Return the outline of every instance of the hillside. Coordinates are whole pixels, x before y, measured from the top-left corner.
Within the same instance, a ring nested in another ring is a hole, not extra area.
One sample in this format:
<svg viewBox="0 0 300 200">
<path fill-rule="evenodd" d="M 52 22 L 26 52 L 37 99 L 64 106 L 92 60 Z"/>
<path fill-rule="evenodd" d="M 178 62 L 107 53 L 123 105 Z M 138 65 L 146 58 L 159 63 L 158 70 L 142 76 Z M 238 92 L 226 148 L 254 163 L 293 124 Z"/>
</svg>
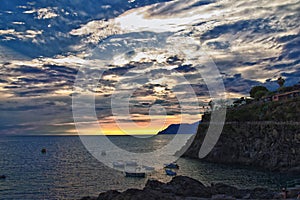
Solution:
<svg viewBox="0 0 300 200">
<path fill-rule="evenodd" d="M 188 124 L 172 124 L 170 125 L 165 129 L 159 132 L 158 131 L 158 135 L 169 134 L 195 134 L 197 131 L 198 126 L 199 122 L 194 122 L 196 123 Z"/>
<path fill-rule="evenodd" d="M 221 135 L 216 145 L 213 149 L 204 159 L 205 161 L 230 164 L 238 164 L 260 168 L 271 171 L 284 171 L 300 173 L 300 127 L 299 123 L 300 119 L 300 98 L 286 101 L 263 103 L 259 102 L 234 108 L 227 108 L 226 121 Z M 189 148 L 184 155 L 193 158 L 198 158 L 198 153 L 209 125 L 210 118 L 210 114 L 206 113 L 203 117 L 194 140 Z"/>
</svg>

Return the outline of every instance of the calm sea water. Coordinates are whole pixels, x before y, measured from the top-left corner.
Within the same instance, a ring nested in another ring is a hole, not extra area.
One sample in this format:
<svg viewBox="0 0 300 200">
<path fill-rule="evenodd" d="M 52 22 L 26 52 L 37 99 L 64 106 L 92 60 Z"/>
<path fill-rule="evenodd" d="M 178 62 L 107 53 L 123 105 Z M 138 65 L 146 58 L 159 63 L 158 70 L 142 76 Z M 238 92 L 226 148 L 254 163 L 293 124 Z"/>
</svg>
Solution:
<svg viewBox="0 0 300 200">
<path fill-rule="evenodd" d="M 142 188 L 148 178 L 155 178 L 165 182 L 171 179 L 164 174 L 163 169 L 149 173 L 146 179 L 126 178 L 121 172 L 107 167 L 92 156 L 85 148 L 78 136 L 30 136 L 6 137 L 2 136 L 0 139 L 0 175 L 4 174 L 8 177 L 2 181 L 0 178 L 0 199 L 79 199 L 84 196 L 96 196 L 101 192 L 112 189 L 123 190 L 130 188 Z M 197 179 L 206 184 L 213 182 L 222 182 L 241 187 L 255 187 L 260 186 L 272 188 L 278 187 L 279 183 L 287 180 L 291 178 L 278 174 L 270 173 L 238 167 L 219 165 L 201 162 L 196 160 L 186 159 L 181 158 L 177 161 L 180 166 L 178 173 L 180 175 L 186 175 Z M 111 140 L 128 149 L 136 152 L 140 151 L 144 152 L 151 151 L 151 148 L 159 148 L 168 143 L 172 136 L 168 135 L 161 135 L 145 140 L 133 140 L 129 137 L 119 136 L 114 136 Z M 47 148 L 47 154 L 41 154 L 41 148 Z"/>
</svg>

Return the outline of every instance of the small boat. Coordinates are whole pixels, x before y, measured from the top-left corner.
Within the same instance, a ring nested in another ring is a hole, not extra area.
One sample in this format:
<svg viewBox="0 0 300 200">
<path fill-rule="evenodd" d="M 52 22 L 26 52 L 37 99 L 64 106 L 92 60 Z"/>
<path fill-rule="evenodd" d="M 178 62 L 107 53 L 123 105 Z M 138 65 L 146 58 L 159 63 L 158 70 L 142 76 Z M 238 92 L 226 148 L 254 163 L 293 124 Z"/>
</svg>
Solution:
<svg viewBox="0 0 300 200">
<path fill-rule="evenodd" d="M 124 168 L 125 166 L 124 162 L 118 161 L 114 162 L 113 163 L 113 167 L 120 168 Z"/>
<path fill-rule="evenodd" d="M 124 168 L 125 176 L 126 177 L 132 177 L 141 178 L 145 178 L 146 176 L 145 170 L 142 170 L 140 166 L 135 166 L 137 165 L 136 162 L 132 163 L 129 163 L 132 165 L 128 165 L 128 162 L 126 162 L 125 169 Z"/>
<path fill-rule="evenodd" d="M 176 176 L 178 174 L 170 169 L 165 169 L 166 175 L 172 176 Z"/>
<path fill-rule="evenodd" d="M 125 162 L 126 166 L 138 166 L 137 162 L 133 161 L 127 161 Z"/>
<path fill-rule="evenodd" d="M 141 178 L 145 178 L 146 174 L 145 172 L 126 172 L 125 170 L 125 176 L 128 177 L 134 177 Z"/>
<path fill-rule="evenodd" d="M 142 167 L 146 170 L 152 171 L 150 170 L 155 170 L 155 168 L 151 166 L 147 166 L 143 165 Z"/>
<path fill-rule="evenodd" d="M 176 163 L 168 163 L 170 164 L 166 164 L 165 167 L 165 168 L 174 169 L 179 169 L 179 165 Z"/>
<path fill-rule="evenodd" d="M 45 154 L 47 150 L 45 149 L 47 148 L 43 148 L 41 151 L 41 153 Z"/>
</svg>

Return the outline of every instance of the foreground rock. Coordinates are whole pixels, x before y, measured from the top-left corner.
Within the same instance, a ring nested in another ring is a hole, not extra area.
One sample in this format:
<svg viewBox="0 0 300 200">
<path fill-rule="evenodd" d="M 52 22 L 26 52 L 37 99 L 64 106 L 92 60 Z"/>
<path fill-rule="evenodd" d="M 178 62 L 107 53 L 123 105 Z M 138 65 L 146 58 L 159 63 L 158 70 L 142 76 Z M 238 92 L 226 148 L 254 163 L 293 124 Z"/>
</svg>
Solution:
<svg viewBox="0 0 300 200">
<path fill-rule="evenodd" d="M 268 190 L 263 188 L 249 189 L 239 189 L 235 187 L 220 183 L 214 184 L 210 186 L 205 186 L 200 182 L 194 179 L 184 176 L 177 176 L 167 183 L 163 183 L 156 180 L 148 180 L 143 190 L 135 189 L 129 189 L 123 192 L 113 190 L 102 193 L 96 198 L 86 197 L 81 200 L 138 200 L 144 199 L 151 200 L 176 200 L 187 199 L 185 200 L 216 199 L 222 200 L 229 199 L 276 199 L 281 197 L 276 192 Z"/>
</svg>

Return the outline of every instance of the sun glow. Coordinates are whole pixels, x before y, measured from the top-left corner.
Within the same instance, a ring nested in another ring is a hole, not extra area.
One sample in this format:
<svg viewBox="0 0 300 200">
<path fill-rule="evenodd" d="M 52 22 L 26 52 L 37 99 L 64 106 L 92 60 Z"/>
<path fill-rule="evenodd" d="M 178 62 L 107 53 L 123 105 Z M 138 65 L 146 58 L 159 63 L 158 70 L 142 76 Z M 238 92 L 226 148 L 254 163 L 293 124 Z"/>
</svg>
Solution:
<svg viewBox="0 0 300 200">
<path fill-rule="evenodd" d="M 133 115 L 130 119 L 122 118 L 117 118 L 112 116 L 106 117 L 102 119 L 97 122 L 82 122 L 77 130 L 75 129 L 70 129 L 65 132 L 65 134 L 91 135 L 156 135 L 159 131 L 163 130 L 172 124 L 189 123 L 193 123 L 200 120 L 202 115 L 165 115 L 167 116 L 159 115 L 146 116 L 144 115 Z M 65 123 L 61 125 L 66 125 Z"/>
<path fill-rule="evenodd" d="M 114 117 L 106 118 L 107 119 L 102 121 L 100 120 L 99 122 L 101 129 L 102 134 L 107 135 L 154 135 L 158 133 L 160 131 L 164 129 L 171 124 L 174 124 L 181 123 L 181 116 L 178 115 L 174 116 L 169 116 L 156 115 L 152 116 L 134 116 L 130 119 L 126 120 L 113 118 Z"/>
</svg>

